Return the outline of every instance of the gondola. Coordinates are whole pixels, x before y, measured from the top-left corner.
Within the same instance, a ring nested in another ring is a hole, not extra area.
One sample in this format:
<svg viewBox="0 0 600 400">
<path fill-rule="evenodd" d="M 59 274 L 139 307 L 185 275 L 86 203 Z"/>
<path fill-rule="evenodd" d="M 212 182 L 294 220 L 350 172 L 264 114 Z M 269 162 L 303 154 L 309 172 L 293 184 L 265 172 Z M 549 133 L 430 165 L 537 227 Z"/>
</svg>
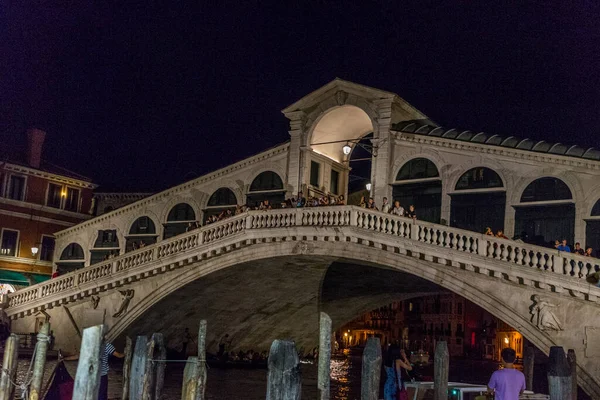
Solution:
<svg viewBox="0 0 600 400">
<path fill-rule="evenodd" d="M 46 400 L 71 400 L 73 395 L 74 380 L 67 370 L 62 356 L 59 350 L 58 355 L 58 361 L 50 377 L 43 399 Z"/>
</svg>

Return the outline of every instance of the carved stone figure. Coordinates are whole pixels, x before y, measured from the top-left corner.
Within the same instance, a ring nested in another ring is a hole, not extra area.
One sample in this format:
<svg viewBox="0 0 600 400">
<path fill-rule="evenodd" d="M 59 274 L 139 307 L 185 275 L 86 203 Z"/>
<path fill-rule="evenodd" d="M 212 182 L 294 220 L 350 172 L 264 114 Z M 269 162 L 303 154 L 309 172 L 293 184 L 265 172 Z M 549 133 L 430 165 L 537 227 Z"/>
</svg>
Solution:
<svg viewBox="0 0 600 400">
<path fill-rule="evenodd" d="M 116 318 L 120 317 L 126 314 L 128 307 L 129 304 L 131 300 L 134 296 L 134 290 L 132 289 L 131 289 L 123 291 L 119 291 L 123 297 L 122 302 L 118 310 L 114 315 L 113 313 L 113 317 Z"/>
<path fill-rule="evenodd" d="M 308 242 L 302 241 L 296 245 L 292 251 L 293 254 L 300 254 L 304 255 L 313 253 L 314 251 L 314 246 Z"/>
<path fill-rule="evenodd" d="M 541 299 L 538 295 L 533 295 L 534 304 L 531 312 L 533 315 L 534 321 L 539 329 L 543 331 L 559 331 L 563 330 L 562 325 L 552 310 L 552 308 L 558 307 L 557 305 L 553 304 Z"/>
<path fill-rule="evenodd" d="M 97 309 L 100 299 L 100 297 L 98 296 L 91 296 L 91 300 L 92 306 L 93 309 Z"/>
</svg>

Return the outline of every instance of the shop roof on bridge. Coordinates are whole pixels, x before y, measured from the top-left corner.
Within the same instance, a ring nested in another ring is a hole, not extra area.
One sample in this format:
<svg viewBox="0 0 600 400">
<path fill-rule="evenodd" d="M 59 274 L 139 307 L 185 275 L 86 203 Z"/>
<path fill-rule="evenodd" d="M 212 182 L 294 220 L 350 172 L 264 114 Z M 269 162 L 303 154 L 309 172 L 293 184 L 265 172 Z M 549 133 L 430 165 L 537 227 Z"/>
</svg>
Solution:
<svg viewBox="0 0 600 400">
<path fill-rule="evenodd" d="M 402 132 L 449 139 L 497 146 L 543 153 L 568 156 L 600 161 L 600 150 L 593 148 L 585 148 L 575 145 L 567 145 L 559 143 L 549 143 L 545 141 L 537 141 L 526 138 L 525 139 L 508 136 L 507 137 L 483 132 L 475 132 L 467 130 L 461 130 L 429 125 L 420 121 L 405 121 L 394 125 L 393 130 Z"/>
</svg>

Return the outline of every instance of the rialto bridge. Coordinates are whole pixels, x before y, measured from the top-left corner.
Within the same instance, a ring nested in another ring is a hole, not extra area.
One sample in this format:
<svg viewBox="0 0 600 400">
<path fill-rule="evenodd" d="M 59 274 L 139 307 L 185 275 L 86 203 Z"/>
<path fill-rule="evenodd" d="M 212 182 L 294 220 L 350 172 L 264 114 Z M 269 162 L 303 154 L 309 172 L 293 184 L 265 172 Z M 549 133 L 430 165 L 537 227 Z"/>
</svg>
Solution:
<svg viewBox="0 0 600 400">
<path fill-rule="evenodd" d="M 56 234 L 55 258 L 60 277 L 8 295 L 7 313 L 13 320 L 13 331 L 32 332 L 40 318 L 50 317 L 57 345 L 69 354 L 78 351 L 80 329 L 105 320 L 110 328 L 109 338 L 117 342 L 125 336 L 160 331 L 171 341 L 179 340 L 185 326 L 194 331 L 200 318 L 209 320 L 208 344 L 213 351 L 222 335 L 228 333 L 239 348 L 265 349 L 274 338 L 291 338 L 307 350 L 318 343 L 318 311 L 328 312 L 337 328 L 360 314 L 396 300 L 449 290 L 479 305 L 522 333 L 530 342 L 546 353 L 553 344 L 577 350 L 580 386 L 594 398 L 600 398 L 600 321 L 598 317 L 600 289 L 585 280 L 587 275 L 600 269 L 599 260 L 538 245 L 562 239 L 596 247 L 600 206 L 600 154 L 596 150 L 441 128 L 395 94 L 336 79 L 282 111 L 290 121 L 290 141 L 240 162 L 110 212 Z M 417 206 L 416 220 L 349 205 L 248 211 L 188 232 L 187 225 L 242 204 L 267 200 L 276 205 L 302 191 L 306 196 L 347 195 L 355 148 L 369 148 L 371 195 L 380 206 L 384 197 Z M 481 234 L 486 225 L 523 240 L 502 239 Z M 545 324 L 549 317 L 557 323 Z"/>
</svg>

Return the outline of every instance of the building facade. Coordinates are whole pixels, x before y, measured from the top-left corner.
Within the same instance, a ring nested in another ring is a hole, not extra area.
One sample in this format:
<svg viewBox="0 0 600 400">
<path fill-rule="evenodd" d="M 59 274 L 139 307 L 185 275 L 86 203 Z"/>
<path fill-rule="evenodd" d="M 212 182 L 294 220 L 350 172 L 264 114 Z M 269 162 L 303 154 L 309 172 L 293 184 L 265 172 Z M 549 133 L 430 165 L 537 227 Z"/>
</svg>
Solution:
<svg viewBox="0 0 600 400">
<path fill-rule="evenodd" d="M 0 163 L 0 282 L 4 291 L 11 291 L 15 287 L 26 286 L 49 278 L 52 273 L 55 247 L 54 233 L 90 219 L 90 209 L 93 190 L 96 186 L 87 178 L 42 161 L 42 150 L 46 132 L 31 128 L 27 133 L 28 144 L 26 157 L 20 157 L 16 154 L 6 156 Z"/>
</svg>

